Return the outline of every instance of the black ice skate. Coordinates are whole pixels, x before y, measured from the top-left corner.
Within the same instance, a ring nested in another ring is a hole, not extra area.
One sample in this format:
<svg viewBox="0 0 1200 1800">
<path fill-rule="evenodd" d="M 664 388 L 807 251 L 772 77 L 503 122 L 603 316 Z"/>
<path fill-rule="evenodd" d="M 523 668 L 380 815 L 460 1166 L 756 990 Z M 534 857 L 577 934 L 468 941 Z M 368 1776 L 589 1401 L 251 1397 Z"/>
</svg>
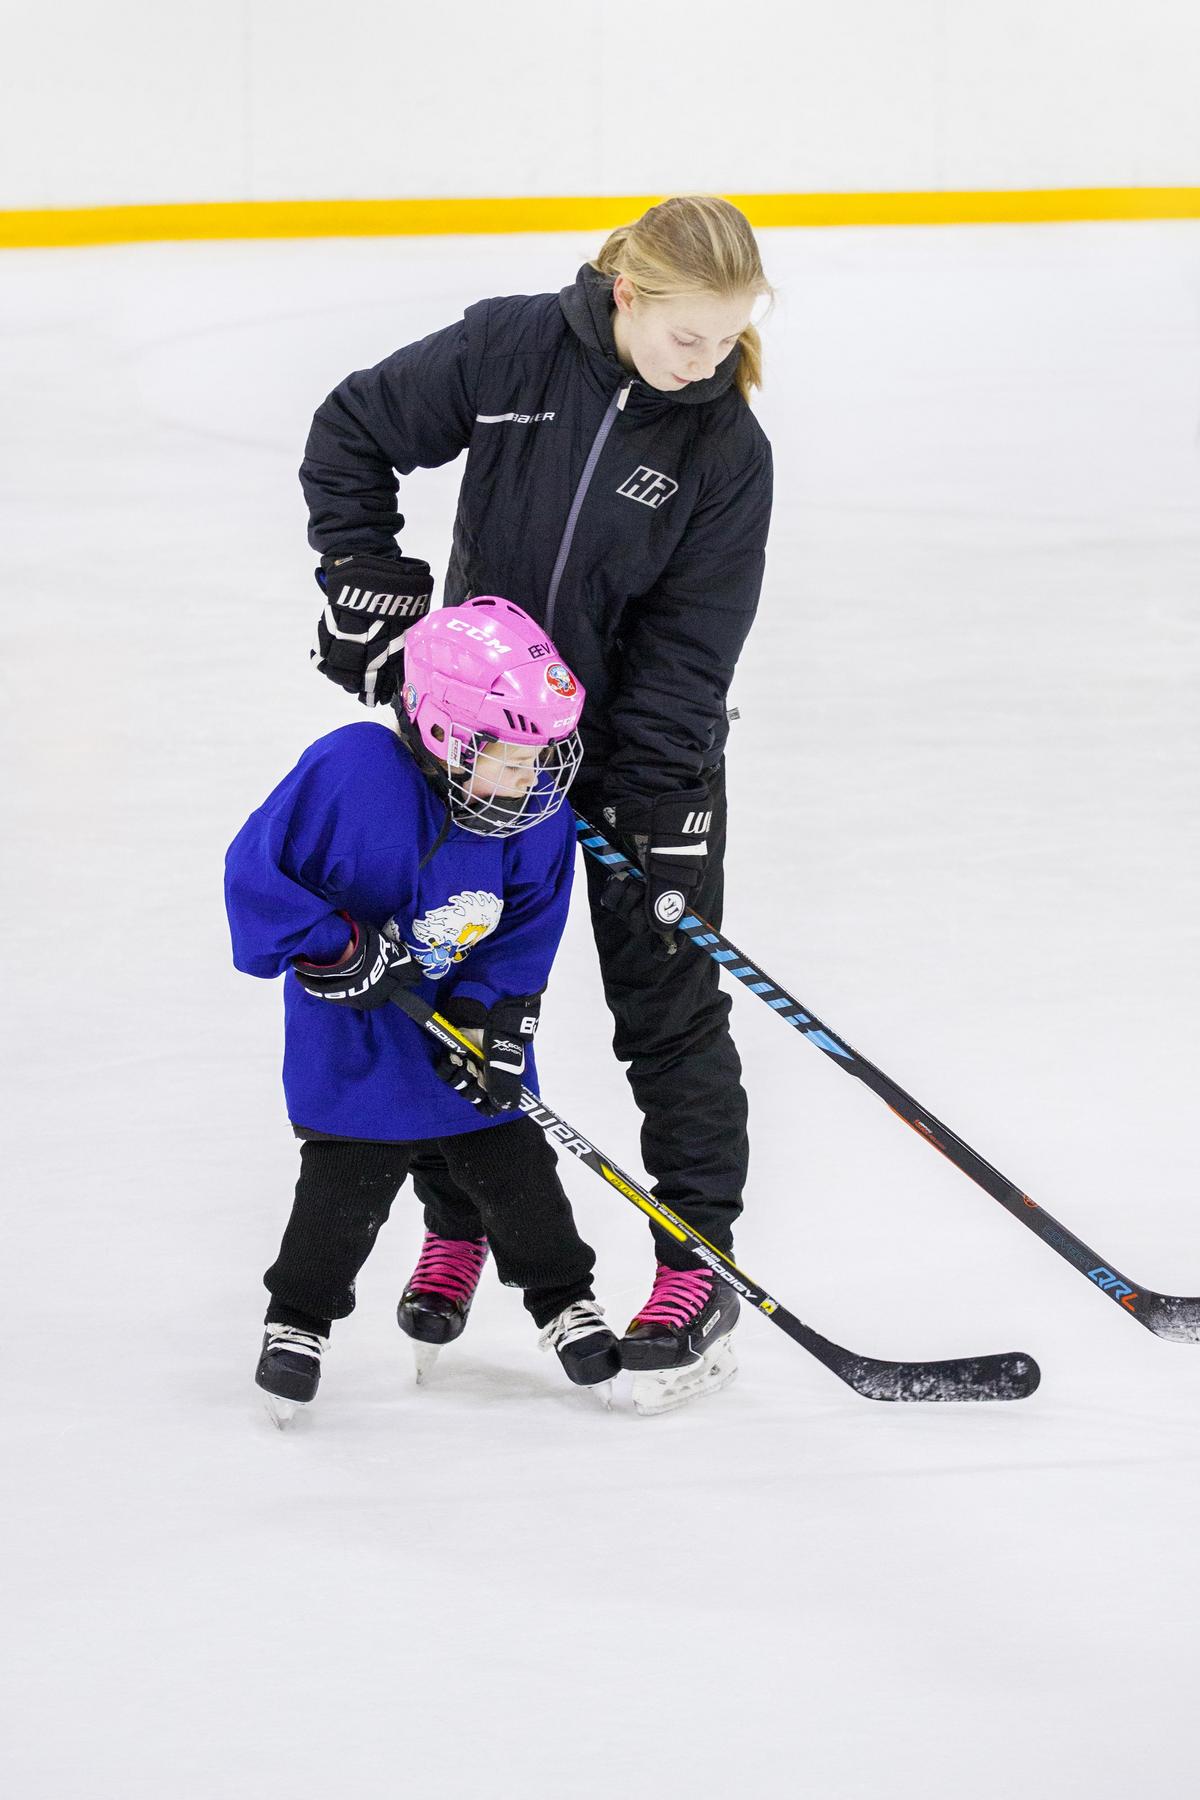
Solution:
<svg viewBox="0 0 1200 1800">
<path fill-rule="evenodd" d="M 620 1344 L 622 1366 L 634 1372 L 633 1394 L 635 1409 L 642 1414 L 657 1414 L 723 1387 L 736 1374 L 737 1366 L 731 1335 L 738 1318 L 740 1304 L 734 1291 L 705 1268 L 678 1272 L 659 1263 L 651 1296 L 630 1324 Z"/>
<path fill-rule="evenodd" d="M 461 1335 L 488 1255 L 488 1240 L 450 1240 L 427 1230 L 421 1255 L 397 1307 L 397 1317 L 400 1327 L 413 1342 L 417 1383 L 422 1383 L 433 1366 L 442 1347 Z"/>
<path fill-rule="evenodd" d="M 603 1309 L 590 1299 L 583 1299 L 570 1304 L 542 1330 L 539 1341 L 541 1349 L 553 1348 L 568 1379 L 575 1385 L 596 1389 L 603 1404 L 611 1406 L 612 1382 L 621 1369 L 621 1358 L 618 1340 L 604 1322 Z"/>
<path fill-rule="evenodd" d="M 281 1430 L 290 1422 L 298 1406 L 307 1405 L 315 1397 L 320 1379 L 322 1353 L 327 1346 L 328 1339 L 307 1331 L 277 1323 L 268 1323 L 255 1376 L 256 1384 L 265 1392 L 267 1412 Z"/>
</svg>

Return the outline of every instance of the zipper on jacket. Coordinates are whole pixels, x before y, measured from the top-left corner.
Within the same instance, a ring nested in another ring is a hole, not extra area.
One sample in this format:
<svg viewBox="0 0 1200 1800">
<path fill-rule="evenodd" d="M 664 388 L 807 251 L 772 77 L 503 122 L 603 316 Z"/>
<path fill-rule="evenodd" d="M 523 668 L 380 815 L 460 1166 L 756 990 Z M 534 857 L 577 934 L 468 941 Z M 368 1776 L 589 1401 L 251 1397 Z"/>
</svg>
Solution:
<svg viewBox="0 0 1200 1800">
<path fill-rule="evenodd" d="M 623 411 L 636 378 L 631 377 L 614 395 L 610 401 L 588 454 L 569 512 L 553 570 L 548 592 L 545 621 L 547 635 L 553 639 L 553 621 L 556 597 L 570 549 L 580 512 L 603 447 L 618 412 Z"/>
</svg>

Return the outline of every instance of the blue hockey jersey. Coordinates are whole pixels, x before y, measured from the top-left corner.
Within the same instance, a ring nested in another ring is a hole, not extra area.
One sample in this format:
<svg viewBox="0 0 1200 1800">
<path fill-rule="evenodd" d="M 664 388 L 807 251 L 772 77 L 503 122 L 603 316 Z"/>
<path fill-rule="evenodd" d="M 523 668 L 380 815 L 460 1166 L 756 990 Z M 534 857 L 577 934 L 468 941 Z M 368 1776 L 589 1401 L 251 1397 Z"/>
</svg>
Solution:
<svg viewBox="0 0 1200 1800">
<path fill-rule="evenodd" d="M 485 1117 L 435 1076 L 440 1047 L 394 1005 L 366 1012 L 311 996 L 287 971 L 295 958 L 332 963 L 344 950 L 349 935 L 341 911 L 380 927 L 392 917 L 426 973 L 418 991 L 440 1009 L 451 996 L 469 997 L 489 1007 L 499 998 L 544 990 L 566 919 L 574 857 L 573 818 L 567 806 L 548 820 L 510 838 L 483 838 L 452 825 L 439 845 L 446 810 L 394 728 L 366 721 L 340 728 L 314 743 L 233 840 L 226 858 L 226 901 L 236 968 L 266 979 L 285 973 L 285 1047 L 283 1079 L 289 1119 L 298 1126 L 333 1135 L 384 1140 L 425 1139 L 452 1135 L 505 1122 Z M 525 1083 L 537 1090 L 532 1058 Z"/>
</svg>

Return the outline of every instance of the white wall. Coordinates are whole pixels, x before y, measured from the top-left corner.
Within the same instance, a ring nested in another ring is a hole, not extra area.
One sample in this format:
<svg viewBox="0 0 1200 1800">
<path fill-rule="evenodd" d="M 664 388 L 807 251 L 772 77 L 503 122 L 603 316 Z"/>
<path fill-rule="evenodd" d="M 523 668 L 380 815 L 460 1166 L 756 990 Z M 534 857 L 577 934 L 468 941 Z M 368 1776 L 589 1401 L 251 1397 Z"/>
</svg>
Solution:
<svg viewBox="0 0 1200 1800">
<path fill-rule="evenodd" d="M 765 0 L 682 0 L 652 7 L 631 0 L 147 0 L 46 0 L 5 21 L 0 141 L 0 208 L 241 199 L 662 192 L 713 188 L 731 192 L 1200 183 L 1200 4 L 1195 0 Z"/>
</svg>

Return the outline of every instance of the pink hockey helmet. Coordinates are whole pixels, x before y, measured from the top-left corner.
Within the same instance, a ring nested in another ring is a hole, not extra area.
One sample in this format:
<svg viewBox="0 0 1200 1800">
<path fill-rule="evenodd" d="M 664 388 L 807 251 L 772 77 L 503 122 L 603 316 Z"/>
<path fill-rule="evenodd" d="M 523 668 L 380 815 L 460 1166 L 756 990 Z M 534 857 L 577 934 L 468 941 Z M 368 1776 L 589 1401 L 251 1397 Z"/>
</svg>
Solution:
<svg viewBox="0 0 1200 1800">
<path fill-rule="evenodd" d="M 578 728 L 585 697 L 583 686 L 563 661 L 543 629 L 518 606 L 500 596 L 480 596 L 421 618 L 406 634 L 403 679 L 398 708 L 425 748 L 446 770 L 451 818 L 466 830 L 485 836 L 505 836 L 530 828 L 558 810 L 583 756 Z"/>
</svg>

